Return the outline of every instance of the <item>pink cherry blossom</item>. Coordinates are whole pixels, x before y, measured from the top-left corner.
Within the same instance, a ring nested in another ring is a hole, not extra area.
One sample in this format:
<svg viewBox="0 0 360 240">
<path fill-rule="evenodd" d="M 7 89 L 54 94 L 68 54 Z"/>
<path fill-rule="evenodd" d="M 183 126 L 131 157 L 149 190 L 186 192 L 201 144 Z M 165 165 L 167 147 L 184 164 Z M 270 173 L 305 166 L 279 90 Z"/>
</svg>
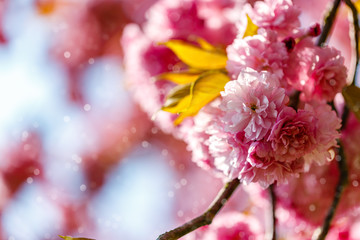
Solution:
<svg viewBox="0 0 360 240">
<path fill-rule="evenodd" d="M 265 70 L 277 75 L 279 79 L 283 77 L 283 70 L 286 66 L 288 55 L 287 48 L 283 42 L 278 42 L 276 32 L 272 31 L 267 31 L 263 29 L 259 29 L 259 34 L 250 37 L 242 38 L 239 34 L 232 44 L 227 47 L 228 60 L 227 69 L 233 78 L 236 79 L 240 72 L 248 67 L 252 68 L 259 72 Z"/>
<path fill-rule="evenodd" d="M 209 139 L 211 136 L 214 138 L 220 139 L 217 149 L 222 158 L 226 158 L 227 154 L 224 154 L 229 150 L 231 150 L 231 147 L 227 145 L 227 141 L 223 141 L 222 135 L 227 134 L 222 131 L 218 124 L 222 123 L 218 120 L 222 113 L 218 107 L 219 103 L 219 100 L 215 100 L 215 101 L 204 107 L 194 118 L 194 124 L 192 128 L 190 128 L 188 133 L 185 139 L 188 145 L 188 150 L 192 152 L 192 160 L 198 165 L 202 168 L 206 170 L 213 170 L 217 176 L 222 171 L 218 171 L 216 167 L 216 163 L 215 156 L 213 156 L 209 149 Z M 217 150 L 212 152 L 217 153 Z"/>
<path fill-rule="evenodd" d="M 341 126 L 341 120 L 328 104 L 322 103 L 313 102 L 305 105 L 304 110 L 311 112 L 316 116 L 317 120 L 312 123 L 316 126 L 316 131 L 315 136 L 316 146 L 314 150 L 303 156 L 307 164 L 315 162 L 321 165 L 325 164 L 327 161 L 332 160 L 334 156 L 331 152 L 337 146 L 337 140 L 340 136 L 339 130 Z"/>
<path fill-rule="evenodd" d="M 273 127 L 267 141 L 270 141 L 272 149 L 274 152 L 275 158 L 279 161 L 291 161 L 297 158 L 299 158 L 310 152 L 315 148 L 316 140 L 316 126 L 318 121 L 312 112 L 301 110 L 296 111 L 290 107 L 285 107 L 278 117 L 277 121 Z"/>
<path fill-rule="evenodd" d="M 266 0 L 262 1 L 256 1 L 254 4 L 253 10 L 249 13 L 250 17 L 255 24 L 260 27 L 275 30 L 282 36 L 287 36 L 295 31 L 300 25 L 299 16 L 301 11 L 296 7 L 294 6 L 291 0 Z"/>
<path fill-rule="evenodd" d="M 302 91 L 302 100 L 306 101 L 317 100 L 321 100 L 332 101 L 337 93 L 341 92 L 342 88 L 346 85 L 347 74 L 347 70 L 344 64 L 344 58 L 341 56 L 339 51 L 331 47 L 326 47 L 322 48 L 315 46 L 309 39 L 299 42 L 294 50 L 290 55 L 288 63 L 288 68 L 284 69 L 287 80 L 295 89 Z"/>
<path fill-rule="evenodd" d="M 333 48 L 329 47 L 323 48 L 316 48 L 313 58 L 313 62 L 308 72 L 309 80 L 304 85 L 303 91 L 307 99 L 315 98 L 320 99 L 324 99 L 329 101 L 334 100 L 335 94 L 339 93 L 346 84 L 347 73 L 347 69 L 344 65 L 344 58 L 341 56 L 339 51 Z"/>
<path fill-rule="evenodd" d="M 179 60 L 170 50 L 160 46 L 155 46 L 151 40 L 143 33 L 137 25 L 129 25 L 125 27 L 122 42 L 124 50 L 124 64 L 126 68 L 125 76 L 127 80 L 127 84 L 129 89 L 132 93 L 136 101 L 149 116 L 151 118 L 156 112 L 156 125 L 162 130 L 168 133 L 174 132 L 175 128 L 172 122 L 174 118 L 171 114 L 163 111 L 159 112 L 164 101 L 165 95 L 174 85 L 173 83 L 165 81 L 157 81 L 156 83 L 152 77 L 165 71 L 169 71 L 171 67 L 176 64 Z"/>
<path fill-rule="evenodd" d="M 239 178 L 243 180 L 247 184 L 251 182 L 258 182 L 263 188 L 267 188 L 268 186 L 276 181 L 278 183 L 287 183 L 287 179 L 294 175 L 294 174 L 302 172 L 304 167 L 304 162 L 301 158 L 295 159 L 292 161 L 277 161 L 273 156 L 271 147 L 269 143 L 260 141 L 252 143 L 248 151 L 248 156 L 245 162 L 242 162 L 240 167 Z"/>
<path fill-rule="evenodd" d="M 263 231 L 260 227 L 259 221 L 255 217 L 245 215 L 241 213 L 235 212 L 227 212 L 229 213 L 222 214 L 215 218 L 213 223 L 206 229 L 204 235 L 199 239 L 204 240 L 241 240 L 258 240 L 263 239 L 264 235 Z"/>
<path fill-rule="evenodd" d="M 269 131 L 276 120 L 278 114 L 287 103 L 288 99 L 283 88 L 279 87 L 277 78 L 267 72 L 261 72 L 259 73 L 251 69 L 247 69 L 247 72 L 242 72 L 239 76 L 237 80 L 231 81 L 226 84 L 225 89 L 221 94 L 223 98 L 220 107 L 225 113 L 223 120 L 225 124 L 225 130 L 234 134 L 235 134 L 244 130 L 246 139 L 250 141 L 263 139 Z"/>
</svg>

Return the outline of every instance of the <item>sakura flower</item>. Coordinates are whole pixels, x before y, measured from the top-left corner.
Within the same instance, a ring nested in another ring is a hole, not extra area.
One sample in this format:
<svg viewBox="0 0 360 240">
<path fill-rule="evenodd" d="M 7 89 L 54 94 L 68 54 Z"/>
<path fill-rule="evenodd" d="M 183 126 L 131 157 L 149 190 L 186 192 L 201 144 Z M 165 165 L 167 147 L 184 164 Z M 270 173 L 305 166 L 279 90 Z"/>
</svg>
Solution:
<svg viewBox="0 0 360 240">
<path fill-rule="evenodd" d="M 256 1 L 254 4 L 253 10 L 249 12 L 250 17 L 255 24 L 260 27 L 277 31 L 281 36 L 287 36 L 292 33 L 300 26 L 299 16 L 300 14 L 300 10 L 294 6 L 291 0 L 266 0 L 262 1 Z"/>
<path fill-rule="evenodd" d="M 278 117 L 277 121 L 273 127 L 267 141 L 270 141 L 273 152 L 274 150 L 275 158 L 279 161 L 291 161 L 297 158 L 299 158 L 310 152 L 315 148 L 316 140 L 316 129 L 317 119 L 312 112 L 301 110 L 295 111 L 292 107 L 287 107 L 282 110 Z"/>
<path fill-rule="evenodd" d="M 247 216 L 237 212 L 228 212 L 228 213 L 220 215 L 216 218 L 215 218 L 213 223 L 206 229 L 204 235 L 199 239 L 204 240 L 219 240 L 217 239 L 226 240 L 253 240 L 262 239 L 264 236 L 263 231 L 260 226 L 260 224 L 257 219 L 251 216 Z"/>
<path fill-rule="evenodd" d="M 307 99 L 315 98 L 320 99 L 324 99 L 327 101 L 332 101 L 337 93 L 341 92 L 342 88 L 346 85 L 347 71 L 346 67 L 344 65 L 344 58 L 341 56 L 339 51 L 333 48 L 329 47 L 323 48 L 317 48 L 313 57 L 314 60 L 308 73 L 309 79 L 304 85 L 303 91 Z"/>
<path fill-rule="evenodd" d="M 147 13 L 148 17 L 148 20 L 145 24 L 145 33 L 152 39 L 156 41 L 166 41 L 171 38 L 185 38 L 195 33 L 199 36 L 204 37 L 203 35 L 205 28 L 205 24 L 204 19 L 198 18 L 198 10 L 195 1 L 179 0 L 180 1 L 165 0 L 161 0 L 151 7 Z"/>
<path fill-rule="evenodd" d="M 235 134 L 244 130 L 246 139 L 250 141 L 259 140 L 263 139 L 269 131 L 276 120 L 278 114 L 284 107 L 288 100 L 284 89 L 280 87 L 276 78 L 267 72 L 261 72 L 259 73 L 251 69 L 247 69 L 248 72 L 242 72 L 239 76 L 237 80 L 231 81 L 226 84 L 225 89 L 221 94 L 223 98 L 220 107 L 225 113 L 223 120 L 225 124 L 225 130 L 234 134 Z"/>
<path fill-rule="evenodd" d="M 188 145 L 188 150 L 192 152 L 192 159 L 195 163 L 201 167 L 206 170 L 215 169 L 215 160 L 209 150 L 209 146 L 208 141 L 211 135 L 216 138 L 221 138 L 222 133 L 216 124 L 220 124 L 219 117 L 222 113 L 218 107 L 219 103 L 219 100 L 215 100 L 215 101 L 204 107 L 194 118 L 194 125 L 190 130 L 189 128 L 189 133 L 185 139 Z M 228 147 L 226 141 L 221 143 L 224 150 L 218 150 L 221 152 L 227 151 Z M 222 157 L 226 158 L 225 153 Z"/>
<path fill-rule="evenodd" d="M 290 85 L 291 85 L 296 89 L 302 91 L 302 100 L 306 101 L 317 100 L 321 100 L 332 101 L 337 93 L 341 92 L 342 88 L 346 85 L 347 71 L 346 67 L 344 65 L 344 58 L 341 56 L 339 51 L 330 47 L 321 48 L 316 46 L 309 40 L 304 40 L 297 44 L 297 45 L 289 58 L 288 66 L 285 70 L 285 75 Z"/>
<path fill-rule="evenodd" d="M 270 144 L 266 142 L 261 141 L 259 142 L 253 142 L 249 148 L 247 158 L 245 162 L 240 163 L 239 179 L 242 179 L 244 183 L 248 184 L 251 182 L 258 182 L 263 188 L 267 188 L 268 186 L 276 181 L 278 183 L 287 183 L 288 179 L 292 176 L 303 171 L 304 162 L 301 158 L 295 159 L 292 161 L 277 161 L 273 156 Z"/>
<path fill-rule="evenodd" d="M 259 72 L 265 70 L 277 75 L 281 79 L 283 75 L 283 68 L 286 67 L 286 63 L 288 58 L 288 53 L 285 44 L 277 41 L 277 36 L 275 32 L 267 31 L 261 29 L 258 35 L 243 38 L 238 35 L 232 44 L 227 47 L 228 58 L 227 69 L 233 78 L 235 78 L 239 75 L 240 71 L 246 69 L 247 66 Z"/>
<path fill-rule="evenodd" d="M 219 109 L 220 99 L 217 99 L 203 108 L 194 118 L 194 125 L 190 128 L 184 140 L 188 145 L 188 150 L 192 152 L 192 159 L 197 165 L 206 170 L 211 170 L 215 176 L 223 178 L 233 178 L 239 176 L 233 173 L 237 168 L 233 166 L 233 159 L 238 159 L 239 155 L 238 152 L 242 148 L 234 149 L 229 143 L 230 139 L 232 139 L 231 134 L 224 131 L 224 125 L 220 118 L 224 113 Z M 244 152 L 245 157 L 247 154 L 247 148 Z"/>
<path fill-rule="evenodd" d="M 336 112 L 332 110 L 330 106 L 324 103 L 317 103 L 313 102 L 310 104 L 306 104 L 304 110 L 308 111 L 313 113 L 317 119 L 317 121 L 313 121 L 316 127 L 316 131 L 315 136 L 316 146 L 314 150 L 304 156 L 306 163 L 310 163 L 315 162 L 320 165 L 324 164 L 328 161 L 334 159 L 330 151 L 337 146 L 337 140 L 340 136 L 339 130 L 341 126 L 341 119 L 337 116 Z"/>
<path fill-rule="evenodd" d="M 143 33 L 137 25 L 132 24 L 125 27 L 122 42 L 124 50 L 124 64 L 126 68 L 125 74 L 128 81 L 127 84 L 136 101 L 147 114 L 150 118 L 160 109 L 165 97 L 165 93 L 175 85 L 169 82 L 162 81 L 155 82 L 152 77 L 162 72 L 167 71 L 180 60 L 167 48 L 160 46 L 154 46 L 152 41 Z M 172 123 L 172 115 L 166 112 L 159 112 L 156 116 L 156 125 L 162 130 L 168 133 L 174 132 L 174 127 Z"/>
</svg>

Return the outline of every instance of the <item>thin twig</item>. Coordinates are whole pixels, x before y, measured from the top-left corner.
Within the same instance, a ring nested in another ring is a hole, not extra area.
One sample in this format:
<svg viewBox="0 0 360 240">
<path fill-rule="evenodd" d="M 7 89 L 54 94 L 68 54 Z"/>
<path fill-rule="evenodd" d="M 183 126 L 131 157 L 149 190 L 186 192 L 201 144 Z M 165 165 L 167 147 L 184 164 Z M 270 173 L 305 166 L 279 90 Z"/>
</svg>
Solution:
<svg viewBox="0 0 360 240">
<path fill-rule="evenodd" d="M 276 209 L 276 199 L 275 190 L 274 192 L 275 185 L 273 184 L 269 186 L 269 191 L 271 199 L 272 207 L 272 238 L 270 239 L 275 240 L 276 240 L 276 217 L 275 213 Z"/>
<path fill-rule="evenodd" d="M 317 46 L 323 46 L 327 39 L 330 33 L 333 23 L 334 23 L 338 8 L 339 8 L 341 0 L 335 0 L 332 7 L 325 18 L 324 26 L 323 26 L 321 35 L 320 36 L 317 43 Z"/>
<path fill-rule="evenodd" d="M 225 184 L 225 185 L 214 200 L 206 212 L 184 224 L 183 225 L 161 235 L 156 240 L 175 240 L 195 230 L 200 227 L 211 224 L 212 220 L 225 204 L 239 185 L 240 183 L 239 179 L 235 179 Z"/>
<path fill-rule="evenodd" d="M 343 146 L 341 142 L 339 140 L 338 142 L 339 146 L 338 151 L 338 155 L 337 153 L 336 160 L 338 161 L 338 165 L 340 173 L 339 179 L 337 184 L 333 201 L 329 209 L 324 221 L 321 232 L 317 239 L 318 240 L 324 240 L 330 228 L 331 222 L 335 214 L 336 209 L 338 205 L 343 191 L 347 185 L 348 183 L 348 172 L 345 155 L 343 150 Z"/>
</svg>

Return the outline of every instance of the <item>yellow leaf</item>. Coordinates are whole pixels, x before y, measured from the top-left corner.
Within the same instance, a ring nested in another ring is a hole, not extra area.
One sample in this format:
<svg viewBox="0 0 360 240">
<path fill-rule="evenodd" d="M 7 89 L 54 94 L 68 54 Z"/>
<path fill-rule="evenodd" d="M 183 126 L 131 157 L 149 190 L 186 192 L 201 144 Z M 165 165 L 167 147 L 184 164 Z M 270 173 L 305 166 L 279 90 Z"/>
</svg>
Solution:
<svg viewBox="0 0 360 240">
<path fill-rule="evenodd" d="M 205 39 L 198 37 L 196 40 L 199 45 L 200 45 L 202 49 L 212 51 L 218 51 L 215 46 L 214 46 L 205 40 Z"/>
<path fill-rule="evenodd" d="M 174 122 L 175 126 L 179 124 L 187 117 L 196 115 L 200 109 L 206 105 L 220 95 L 220 93 L 224 88 L 225 84 L 230 80 L 227 74 L 223 72 L 219 71 L 209 71 L 203 75 L 192 84 L 190 92 L 191 100 L 188 108 L 181 112 L 178 118 Z"/>
<path fill-rule="evenodd" d="M 197 79 L 198 79 L 202 71 L 189 69 L 191 70 L 182 71 L 178 72 L 168 72 L 161 74 L 156 77 L 158 79 L 164 79 L 168 80 L 177 84 L 185 84 L 193 82 Z"/>
<path fill-rule="evenodd" d="M 190 84 L 181 85 L 177 86 L 171 90 L 167 96 L 166 101 L 163 107 L 162 108 L 163 111 L 165 111 L 176 114 L 188 108 L 189 105 L 191 100 L 190 91 L 192 83 L 188 83 Z"/>
<path fill-rule="evenodd" d="M 208 70 L 221 69 L 225 68 L 227 60 L 227 55 L 218 51 L 212 51 L 203 49 L 191 44 L 181 40 L 171 40 L 163 44 L 172 50 L 176 54 L 179 59 L 192 68 Z"/>
<path fill-rule="evenodd" d="M 347 105 L 351 111 L 353 111 L 359 121 L 360 119 L 360 88 L 354 85 L 350 85 L 350 86 L 345 87 L 342 92 L 343 95 L 345 99 Z"/>
<path fill-rule="evenodd" d="M 360 12 L 360 0 L 358 0 L 352 3 L 355 5 L 355 6 L 358 12 Z"/>
<path fill-rule="evenodd" d="M 257 34 L 258 26 L 254 24 L 249 16 L 247 14 L 247 27 L 244 33 L 243 38 L 247 37 L 248 36 L 252 36 Z"/>
<path fill-rule="evenodd" d="M 59 237 L 64 239 L 67 240 L 93 240 L 95 239 L 83 238 L 75 238 L 68 236 L 63 236 L 59 235 Z"/>
</svg>

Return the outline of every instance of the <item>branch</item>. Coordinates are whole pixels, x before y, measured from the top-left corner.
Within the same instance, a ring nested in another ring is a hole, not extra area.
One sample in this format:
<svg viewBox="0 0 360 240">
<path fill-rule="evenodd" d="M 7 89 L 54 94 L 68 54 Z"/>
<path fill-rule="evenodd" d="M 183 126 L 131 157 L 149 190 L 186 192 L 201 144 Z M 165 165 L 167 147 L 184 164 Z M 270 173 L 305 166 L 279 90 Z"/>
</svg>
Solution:
<svg viewBox="0 0 360 240">
<path fill-rule="evenodd" d="M 269 186 L 269 190 L 272 204 L 272 238 L 270 239 L 275 240 L 276 240 L 276 217 L 275 213 L 276 209 L 276 199 L 275 190 L 274 192 L 275 185 L 273 184 Z"/>
<path fill-rule="evenodd" d="M 183 225 L 161 235 L 156 240 L 175 240 L 195 230 L 200 227 L 211 224 L 213 219 L 225 204 L 239 185 L 240 183 L 239 179 L 236 178 L 225 184 L 225 185 L 222 189 L 218 194 L 206 212 L 184 224 Z"/>
<path fill-rule="evenodd" d="M 330 208 L 329 209 L 326 217 L 323 224 L 321 232 L 317 239 L 318 240 L 324 240 L 330 228 L 331 222 L 335 214 L 336 209 L 338 205 L 343 191 L 346 186 L 347 186 L 348 182 L 348 172 L 345 155 L 343 150 L 343 146 L 341 142 L 339 140 L 338 142 L 339 146 L 338 150 L 338 154 L 336 157 L 337 162 L 338 160 L 338 165 L 340 173 L 338 184 L 337 184 L 333 201 Z"/>
<path fill-rule="evenodd" d="M 332 7 L 328 13 L 325 19 L 324 25 L 322 29 L 322 32 L 318 40 L 317 45 L 318 46 L 323 46 L 327 39 L 330 32 L 336 16 L 341 0 L 335 0 Z"/>
</svg>

